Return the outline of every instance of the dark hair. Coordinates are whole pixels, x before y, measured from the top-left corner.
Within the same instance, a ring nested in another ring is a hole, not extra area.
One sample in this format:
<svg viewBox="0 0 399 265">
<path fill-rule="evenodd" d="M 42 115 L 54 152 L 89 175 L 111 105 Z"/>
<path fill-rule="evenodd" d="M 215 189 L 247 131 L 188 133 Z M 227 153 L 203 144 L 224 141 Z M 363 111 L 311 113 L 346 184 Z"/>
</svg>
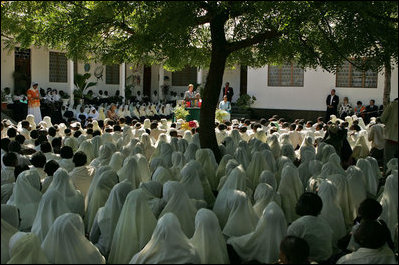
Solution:
<svg viewBox="0 0 399 265">
<path fill-rule="evenodd" d="M 114 132 L 118 131 L 122 131 L 122 129 L 120 125 L 115 125 L 113 128 Z"/>
<path fill-rule="evenodd" d="M 73 158 L 73 151 L 72 147 L 68 146 L 63 146 L 60 151 L 61 158 L 68 159 Z"/>
<path fill-rule="evenodd" d="M 8 146 L 8 150 L 9 152 L 13 152 L 20 153 L 21 149 L 21 145 L 16 141 L 10 141 L 9 145 Z"/>
<path fill-rule="evenodd" d="M 178 137 L 178 134 L 176 130 L 175 129 L 171 129 L 169 133 L 171 137 Z"/>
<path fill-rule="evenodd" d="M 250 126 L 251 122 L 249 119 L 245 119 L 244 124 L 248 126 L 249 124 Z"/>
<path fill-rule="evenodd" d="M 40 145 L 40 150 L 44 153 L 52 152 L 51 144 L 47 141 L 46 142 L 42 142 Z"/>
<path fill-rule="evenodd" d="M 76 167 L 84 166 L 87 162 L 87 156 L 83 151 L 79 151 L 75 153 L 73 157 L 73 163 L 75 164 L 75 168 Z"/>
<path fill-rule="evenodd" d="M 8 152 L 3 156 L 2 160 L 4 165 L 10 167 L 15 167 L 18 163 L 18 158 L 16 154 L 17 153 L 12 152 Z"/>
<path fill-rule="evenodd" d="M 283 122 L 282 127 L 283 128 L 288 128 L 290 126 L 289 122 Z"/>
<path fill-rule="evenodd" d="M 47 162 L 44 167 L 44 171 L 46 172 L 48 176 L 53 176 L 54 172 L 60 167 L 58 163 L 54 160 L 51 160 Z"/>
<path fill-rule="evenodd" d="M 369 100 L 373 102 L 373 104 L 375 104 L 375 100 L 373 99 Z"/>
<path fill-rule="evenodd" d="M 99 130 L 95 130 L 93 133 L 93 137 L 98 136 L 96 135 L 101 135 L 101 131 Z"/>
<path fill-rule="evenodd" d="M 172 128 L 176 128 L 176 123 L 172 123 L 170 127 Z"/>
<path fill-rule="evenodd" d="M 241 133 L 245 133 L 247 131 L 247 127 L 243 126 L 239 128 L 239 130 Z"/>
<path fill-rule="evenodd" d="M 151 123 L 150 126 L 151 131 L 152 130 L 157 128 L 158 126 L 158 122 L 155 122 L 155 121 Z"/>
<path fill-rule="evenodd" d="M 46 156 L 40 151 L 32 155 L 31 162 L 34 167 L 39 168 L 43 168 L 46 163 Z"/>
<path fill-rule="evenodd" d="M 40 133 L 38 137 L 35 141 L 35 146 L 39 146 L 41 143 L 46 142 L 47 142 L 47 138 L 46 135 L 41 134 Z"/>
<path fill-rule="evenodd" d="M 83 133 L 79 130 L 78 130 L 76 131 L 75 131 L 73 136 L 76 138 L 77 138 Z"/>
<path fill-rule="evenodd" d="M 310 192 L 306 192 L 302 194 L 298 200 L 295 208 L 296 212 L 299 216 L 303 216 L 307 215 L 318 216 L 320 213 L 322 209 L 323 205 L 321 198 L 317 194 Z"/>
<path fill-rule="evenodd" d="M 357 101 L 357 105 L 362 105 L 362 101 Z"/>
<path fill-rule="evenodd" d="M 362 220 L 377 220 L 377 218 L 381 215 L 382 211 L 382 207 L 380 203 L 376 200 L 375 199 L 367 198 L 359 205 L 358 210 L 358 216 L 362 218 Z"/>
<path fill-rule="evenodd" d="M 70 135 L 71 133 L 71 129 L 70 128 L 66 128 L 64 131 L 64 132 L 66 135 Z"/>
<path fill-rule="evenodd" d="M 14 175 L 16 181 L 18 176 L 18 175 L 24 171 L 29 170 L 30 170 L 29 166 L 24 164 L 25 165 L 17 165 L 14 170 Z"/>
<path fill-rule="evenodd" d="M 55 137 L 57 132 L 56 129 L 57 128 L 51 127 L 48 129 L 48 134 L 53 137 Z"/>
<path fill-rule="evenodd" d="M 373 220 L 363 220 L 360 224 L 357 230 L 353 234 L 355 242 L 359 244 L 360 247 L 373 249 L 377 249 L 381 247 L 386 243 L 387 239 L 387 231 L 382 224 L 377 221 Z"/>
<path fill-rule="evenodd" d="M 51 144 L 54 153 L 58 153 L 58 150 L 60 150 L 62 143 L 62 137 L 56 137 L 52 139 Z"/>
<path fill-rule="evenodd" d="M 1 149 L 7 152 L 8 152 L 8 149 L 9 143 L 12 141 L 8 138 L 2 138 L 1 141 Z"/>
<path fill-rule="evenodd" d="M 16 136 L 17 132 L 17 130 L 13 127 L 9 127 L 7 131 L 7 136 L 10 138 L 12 138 Z"/>
<path fill-rule="evenodd" d="M 146 128 L 148 129 L 145 129 L 146 133 L 149 134 L 151 133 L 150 129 Z"/>
<path fill-rule="evenodd" d="M 290 127 L 290 130 L 295 130 L 297 126 L 295 123 L 291 123 L 289 127 Z"/>
<path fill-rule="evenodd" d="M 280 246 L 280 252 L 285 256 L 287 264 L 309 264 L 308 258 L 310 253 L 310 249 L 308 243 L 304 239 L 294 236 L 287 236 L 281 241 Z"/>
<path fill-rule="evenodd" d="M 267 121 L 265 118 L 261 118 L 260 121 L 261 126 L 262 125 L 266 125 Z"/>
<path fill-rule="evenodd" d="M 26 139 L 24 135 L 19 134 L 15 136 L 15 141 L 16 141 L 22 145 L 23 145 Z"/>
<path fill-rule="evenodd" d="M 86 130 L 86 134 L 89 135 L 93 135 L 93 130 L 94 129 L 90 128 Z"/>
</svg>

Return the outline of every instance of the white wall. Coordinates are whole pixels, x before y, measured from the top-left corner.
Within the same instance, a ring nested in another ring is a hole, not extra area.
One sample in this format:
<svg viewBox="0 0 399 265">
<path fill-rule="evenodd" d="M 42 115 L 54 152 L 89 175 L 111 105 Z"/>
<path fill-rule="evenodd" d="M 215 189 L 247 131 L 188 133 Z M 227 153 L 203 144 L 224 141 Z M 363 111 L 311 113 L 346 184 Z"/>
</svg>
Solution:
<svg viewBox="0 0 399 265">
<path fill-rule="evenodd" d="M 1 87 L 2 91 L 5 87 L 10 87 L 13 94 L 14 84 L 13 73 L 15 69 L 14 56 L 14 50 L 8 51 L 10 50 L 5 49 L 5 48 L 2 41 L 1 44 Z"/>
<path fill-rule="evenodd" d="M 268 68 L 266 66 L 262 68 L 248 68 L 248 95 L 254 95 L 257 99 L 252 107 L 256 108 L 273 109 L 307 110 L 322 111 L 326 109 L 325 101 L 332 88 L 336 89 L 336 92 L 342 102 L 343 97 L 347 96 L 353 107 L 359 99 L 364 105 L 368 105 L 370 99 L 375 99 L 377 105 L 381 105 L 383 101 L 383 94 L 384 78 L 383 73 L 379 73 L 377 88 L 336 88 L 335 85 L 336 79 L 335 75 L 319 69 L 315 70 L 311 69 L 307 69 L 304 73 L 304 87 L 271 87 L 267 86 L 267 78 Z M 396 65 L 392 73 L 391 86 L 391 101 L 398 96 L 398 70 Z"/>
</svg>

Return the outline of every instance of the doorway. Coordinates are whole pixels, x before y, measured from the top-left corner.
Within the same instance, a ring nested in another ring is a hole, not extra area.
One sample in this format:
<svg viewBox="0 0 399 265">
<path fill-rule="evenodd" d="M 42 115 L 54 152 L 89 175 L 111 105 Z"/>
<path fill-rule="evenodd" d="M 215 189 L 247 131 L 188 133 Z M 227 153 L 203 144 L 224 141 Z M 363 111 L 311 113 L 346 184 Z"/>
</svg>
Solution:
<svg viewBox="0 0 399 265">
<path fill-rule="evenodd" d="M 145 66 L 144 68 L 143 85 L 143 96 L 147 96 L 147 97 L 151 98 L 151 66 Z"/>
<path fill-rule="evenodd" d="M 240 68 L 240 96 L 244 94 L 247 94 L 247 71 L 248 67 L 243 65 L 241 65 Z"/>
<path fill-rule="evenodd" d="M 26 93 L 27 89 L 29 89 L 31 82 L 31 53 L 30 49 L 22 49 L 17 47 L 16 49 L 15 47 L 15 56 L 14 89 L 14 94 L 19 95 L 22 93 Z"/>
</svg>

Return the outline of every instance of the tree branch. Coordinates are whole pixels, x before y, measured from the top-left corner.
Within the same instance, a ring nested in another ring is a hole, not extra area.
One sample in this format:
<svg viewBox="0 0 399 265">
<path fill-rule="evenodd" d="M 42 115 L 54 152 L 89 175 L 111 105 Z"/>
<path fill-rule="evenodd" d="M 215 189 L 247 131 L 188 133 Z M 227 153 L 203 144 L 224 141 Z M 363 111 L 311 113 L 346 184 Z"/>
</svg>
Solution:
<svg viewBox="0 0 399 265">
<path fill-rule="evenodd" d="M 226 50 L 230 53 L 243 48 L 249 47 L 255 44 L 261 43 L 268 39 L 272 39 L 276 37 L 281 36 L 280 32 L 274 30 L 270 30 L 270 31 L 259 33 L 255 35 L 251 38 L 249 38 L 242 40 L 234 42 L 228 43 L 227 46 Z"/>
</svg>

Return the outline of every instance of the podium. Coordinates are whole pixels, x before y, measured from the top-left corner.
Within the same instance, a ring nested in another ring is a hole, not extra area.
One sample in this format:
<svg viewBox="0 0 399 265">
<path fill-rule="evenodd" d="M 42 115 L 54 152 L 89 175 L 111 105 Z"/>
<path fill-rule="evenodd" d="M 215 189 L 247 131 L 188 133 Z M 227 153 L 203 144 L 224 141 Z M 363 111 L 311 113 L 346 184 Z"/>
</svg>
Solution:
<svg viewBox="0 0 399 265">
<path fill-rule="evenodd" d="M 186 118 L 186 121 L 190 121 L 197 120 L 199 123 L 200 119 L 200 107 L 187 107 L 185 108 L 188 112 L 189 110 L 189 114 Z"/>
</svg>

